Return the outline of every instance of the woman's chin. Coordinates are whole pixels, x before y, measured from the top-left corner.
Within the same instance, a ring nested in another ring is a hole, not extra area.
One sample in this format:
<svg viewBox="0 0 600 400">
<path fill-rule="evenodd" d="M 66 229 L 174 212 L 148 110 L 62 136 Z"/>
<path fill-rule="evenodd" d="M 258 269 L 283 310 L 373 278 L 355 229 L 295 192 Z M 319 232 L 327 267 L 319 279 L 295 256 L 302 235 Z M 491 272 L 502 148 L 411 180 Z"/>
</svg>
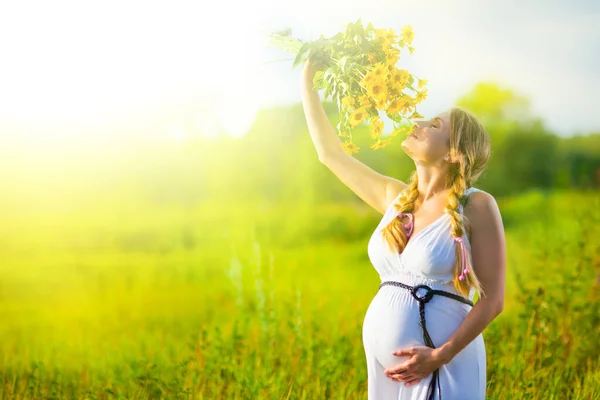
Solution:
<svg viewBox="0 0 600 400">
<path fill-rule="evenodd" d="M 409 142 L 410 142 L 410 139 L 406 138 L 401 144 L 401 147 L 406 154 L 410 157 L 412 153 L 412 151 L 411 147 L 412 147 Z"/>
</svg>

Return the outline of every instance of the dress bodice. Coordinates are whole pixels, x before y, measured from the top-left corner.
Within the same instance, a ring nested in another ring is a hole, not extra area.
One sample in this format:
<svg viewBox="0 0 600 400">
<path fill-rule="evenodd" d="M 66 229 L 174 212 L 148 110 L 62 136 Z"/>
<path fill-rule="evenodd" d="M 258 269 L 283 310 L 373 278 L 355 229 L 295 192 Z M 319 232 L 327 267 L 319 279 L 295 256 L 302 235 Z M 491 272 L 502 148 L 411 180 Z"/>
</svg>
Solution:
<svg viewBox="0 0 600 400">
<path fill-rule="evenodd" d="M 434 287 L 443 287 L 447 290 L 452 290 L 453 268 L 455 260 L 455 248 L 456 244 L 452 235 L 451 218 L 448 214 L 444 214 L 411 237 L 402 253 L 396 253 L 391 251 L 384 239 L 381 232 L 397 215 L 394 205 L 400 197 L 401 192 L 388 207 L 370 239 L 368 245 L 368 255 L 371 262 L 379 274 L 381 280 L 398 280 L 411 281 L 406 283 L 424 283 Z M 472 263 L 471 245 L 465 231 L 463 238 L 469 259 Z M 467 196 L 474 191 L 482 190 L 472 187 L 464 191 Z M 468 298 L 472 298 L 474 294 L 473 287 Z M 463 206 L 459 205 L 459 213 L 463 213 Z"/>
</svg>

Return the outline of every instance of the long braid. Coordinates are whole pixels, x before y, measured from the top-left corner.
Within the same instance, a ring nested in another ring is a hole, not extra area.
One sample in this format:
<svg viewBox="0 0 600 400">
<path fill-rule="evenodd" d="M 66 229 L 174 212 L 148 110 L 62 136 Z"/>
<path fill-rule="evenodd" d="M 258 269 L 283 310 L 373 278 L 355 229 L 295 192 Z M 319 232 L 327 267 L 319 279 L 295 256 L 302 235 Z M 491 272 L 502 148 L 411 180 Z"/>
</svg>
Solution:
<svg viewBox="0 0 600 400">
<path fill-rule="evenodd" d="M 448 203 L 445 208 L 445 212 L 451 217 L 452 235 L 455 238 L 462 238 L 465 232 L 465 221 L 467 218 L 460 211 L 459 207 L 463 202 L 463 209 L 468 196 L 464 194 L 467 188 L 467 182 L 470 180 L 466 178 L 465 170 L 467 166 L 461 161 L 456 169 L 448 197 Z M 455 240 L 455 261 L 453 269 L 453 283 L 458 292 L 468 298 L 471 286 L 480 292 L 480 297 L 483 292 L 481 285 L 473 270 L 468 253 L 464 260 L 462 248 L 465 244 Z M 463 274 L 463 267 L 466 267 L 467 271 Z M 462 274 L 463 279 L 460 278 Z"/>
<path fill-rule="evenodd" d="M 401 253 L 405 247 L 408 241 L 405 230 L 403 228 L 403 223 L 400 218 L 396 217 L 382 230 L 382 234 L 390 249 L 398 253 Z M 418 186 L 418 177 L 416 169 L 411 176 L 409 184 L 402 192 L 398 200 L 394 205 L 396 213 L 403 212 L 408 213 L 414 211 L 414 204 L 419 195 Z"/>
</svg>

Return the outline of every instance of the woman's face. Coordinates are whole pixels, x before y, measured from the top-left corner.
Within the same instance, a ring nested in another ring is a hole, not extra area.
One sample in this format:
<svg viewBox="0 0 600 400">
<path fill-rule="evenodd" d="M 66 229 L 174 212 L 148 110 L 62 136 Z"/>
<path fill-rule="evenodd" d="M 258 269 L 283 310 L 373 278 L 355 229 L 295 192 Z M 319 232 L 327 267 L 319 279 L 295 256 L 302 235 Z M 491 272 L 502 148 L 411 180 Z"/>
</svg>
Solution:
<svg viewBox="0 0 600 400">
<path fill-rule="evenodd" d="M 404 151 L 415 161 L 419 161 L 431 164 L 437 164 L 444 161 L 444 157 L 448 154 L 449 150 L 450 128 L 450 112 L 446 111 L 436 116 L 429 120 L 417 121 L 414 122 L 412 131 L 408 135 L 401 145 Z"/>
</svg>

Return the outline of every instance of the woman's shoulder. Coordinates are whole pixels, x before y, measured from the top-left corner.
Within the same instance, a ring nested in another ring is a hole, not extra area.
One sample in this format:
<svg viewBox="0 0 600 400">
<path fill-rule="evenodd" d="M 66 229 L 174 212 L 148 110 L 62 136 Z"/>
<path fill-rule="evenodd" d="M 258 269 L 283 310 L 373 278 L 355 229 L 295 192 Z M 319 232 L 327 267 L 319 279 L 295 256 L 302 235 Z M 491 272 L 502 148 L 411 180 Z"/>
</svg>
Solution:
<svg viewBox="0 0 600 400">
<path fill-rule="evenodd" d="M 471 187 L 465 190 L 465 192 L 466 195 L 469 195 L 473 193 L 481 192 L 488 193 L 483 190 L 476 187 Z"/>
<path fill-rule="evenodd" d="M 495 198 L 491 194 L 484 190 L 474 187 L 469 187 L 464 193 L 466 198 L 464 208 L 465 213 L 470 209 L 477 209 L 486 208 L 494 205 L 496 202 Z"/>
<path fill-rule="evenodd" d="M 470 187 L 464 192 L 467 197 L 467 204 L 474 202 L 479 204 L 491 201 L 495 201 L 494 197 L 486 191 L 475 187 Z"/>
<path fill-rule="evenodd" d="M 481 203 L 483 201 L 487 201 L 481 199 L 489 198 L 490 194 L 481 189 L 474 187 L 469 187 L 464 191 L 462 199 L 460 201 L 460 212 L 467 213 L 467 209 L 470 207 L 473 202 L 477 203 Z"/>
<path fill-rule="evenodd" d="M 468 193 L 466 204 L 464 207 L 464 214 L 471 222 L 484 223 L 484 224 L 490 222 L 495 219 L 500 217 L 499 207 L 496 200 L 493 195 L 481 189 L 475 188 L 469 188 L 466 194 Z"/>
</svg>

